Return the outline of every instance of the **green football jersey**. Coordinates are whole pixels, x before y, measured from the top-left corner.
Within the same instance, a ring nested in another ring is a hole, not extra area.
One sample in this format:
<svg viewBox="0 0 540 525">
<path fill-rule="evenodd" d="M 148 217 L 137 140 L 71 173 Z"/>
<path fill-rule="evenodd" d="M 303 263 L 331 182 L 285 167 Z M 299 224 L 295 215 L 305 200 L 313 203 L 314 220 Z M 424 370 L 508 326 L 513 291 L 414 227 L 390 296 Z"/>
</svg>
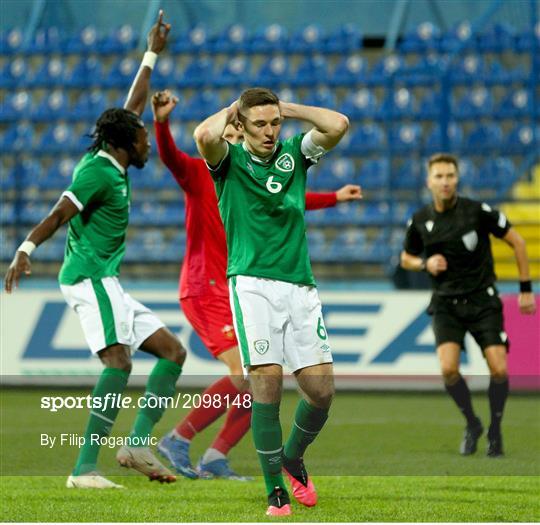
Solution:
<svg viewBox="0 0 540 525">
<path fill-rule="evenodd" d="M 60 284 L 75 284 L 87 278 L 98 279 L 119 274 L 119 267 L 125 252 L 126 231 L 128 226 L 130 199 L 130 183 L 125 169 L 111 156 L 102 150 L 95 153 L 87 153 L 75 167 L 72 183 L 62 195 L 68 197 L 81 211 L 69 221 L 64 260 L 59 276 Z"/>
<path fill-rule="evenodd" d="M 266 161 L 258 158 L 248 152 L 244 144 L 230 145 L 228 154 L 216 168 L 210 171 L 215 183 L 219 207 L 226 233 L 228 252 L 227 276 L 244 275 L 259 277 L 307 285 L 315 285 L 309 258 L 304 218 L 305 208 L 305 193 L 307 169 L 312 163 L 301 152 L 302 133 L 283 141 L 278 142 L 274 154 Z"/>
</svg>

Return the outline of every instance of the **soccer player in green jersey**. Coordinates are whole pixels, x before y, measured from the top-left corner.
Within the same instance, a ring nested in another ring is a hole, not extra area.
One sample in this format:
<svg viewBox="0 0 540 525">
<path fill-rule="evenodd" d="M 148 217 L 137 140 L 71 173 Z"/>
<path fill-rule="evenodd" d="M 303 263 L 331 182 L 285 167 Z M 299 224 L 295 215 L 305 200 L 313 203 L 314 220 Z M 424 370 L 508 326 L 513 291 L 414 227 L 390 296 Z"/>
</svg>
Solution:
<svg viewBox="0 0 540 525">
<path fill-rule="evenodd" d="M 94 142 L 74 170 L 73 181 L 46 218 L 31 231 L 16 253 L 5 278 L 5 289 L 9 293 L 16 287 L 20 276 L 31 272 L 30 255 L 34 249 L 48 239 L 64 224 L 69 222 L 64 261 L 59 276 L 60 287 L 67 302 L 78 315 L 85 337 L 92 353 L 98 356 L 105 367 L 93 391 L 91 412 L 85 435 L 85 442 L 81 449 L 74 469 L 67 481 L 67 488 L 123 488 L 98 474 L 97 469 L 99 439 L 109 435 L 121 405 L 111 401 L 119 398 L 126 386 L 131 369 L 131 353 L 138 349 L 156 356 L 158 360 L 148 379 L 145 393 L 130 436 L 125 438 L 129 446 L 123 446 L 116 456 L 121 465 L 133 468 L 160 482 L 173 482 L 176 478 L 150 451 L 148 446 L 152 429 L 166 409 L 165 399 L 174 395 L 176 382 L 181 372 L 186 353 L 179 341 L 151 311 L 126 293 L 118 280 L 119 270 L 124 253 L 130 201 L 130 183 L 126 168 L 132 165 L 140 169 L 146 164 L 150 147 L 147 130 L 140 118 L 148 96 L 150 75 L 158 55 L 164 48 L 170 28 L 160 11 L 159 19 L 148 34 L 148 48 L 128 96 L 124 109 L 115 108 L 106 110 L 98 119 L 93 136 Z M 158 402 L 146 403 L 151 398 L 158 398 Z"/>
<path fill-rule="evenodd" d="M 271 90 L 253 87 L 243 92 L 237 102 L 206 119 L 195 129 L 194 138 L 214 180 L 227 240 L 230 298 L 243 364 L 249 374 L 253 394 L 252 433 L 264 476 L 269 504 L 267 515 L 282 516 L 291 514 L 290 502 L 282 473 L 283 468 L 291 483 L 294 497 L 308 507 L 316 504 L 317 494 L 304 466 L 303 457 L 306 448 L 316 437 L 326 421 L 334 390 L 332 356 L 308 255 L 304 218 L 307 168 L 338 143 L 348 129 L 348 118 L 341 114 L 327 109 L 282 102 Z M 292 432 L 283 447 L 279 411 L 282 389 L 282 368 L 284 363 L 293 371 L 303 395 L 297 409 Z M 310 123 L 314 128 L 281 142 L 278 135 L 284 118 L 294 118 Z M 244 133 L 243 144 L 231 144 L 222 138 L 226 126 L 233 123 Z"/>
</svg>

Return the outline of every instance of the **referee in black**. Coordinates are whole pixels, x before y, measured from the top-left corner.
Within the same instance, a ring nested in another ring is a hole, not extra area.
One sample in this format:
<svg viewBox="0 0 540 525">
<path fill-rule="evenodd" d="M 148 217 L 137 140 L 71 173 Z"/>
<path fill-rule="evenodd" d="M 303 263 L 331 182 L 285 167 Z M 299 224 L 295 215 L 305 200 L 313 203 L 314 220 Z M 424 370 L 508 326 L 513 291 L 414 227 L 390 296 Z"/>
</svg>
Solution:
<svg viewBox="0 0 540 525">
<path fill-rule="evenodd" d="M 508 395 L 507 354 L 509 344 L 504 328 L 502 304 L 495 286 L 496 279 L 489 234 L 503 239 L 514 251 L 520 279 L 519 307 L 522 314 L 533 314 L 536 309 L 534 296 L 532 292 L 525 241 L 510 224 L 504 214 L 484 203 L 458 196 L 457 189 L 459 177 L 457 159 L 448 153 L 438 153 L 429 158 L 427 166 L 427 185 L 432 194 L 432 203 L 417 211 L 409 221 L 400 264 L 406 270 L 427 271 L 432 281 L 433 293 L 428 312 L 432 317 L 438 355 L 446 389 L 466 418 L 467 423 L 460 451 L 463 456 L 473 454 L 477 449 L 477 443 L 484 429 L 472 406 L 470 391 L 459 371 L 460 350 L 464 348 L 464 333 L 470 332 L 482 350 L 490 371 L 490 382 L 488 391 L 491 419 L 487 437 L 488 441 L 487 455 L 494 458 L 503 455 L 501 424 L 504 406 Z"/>
</svg>

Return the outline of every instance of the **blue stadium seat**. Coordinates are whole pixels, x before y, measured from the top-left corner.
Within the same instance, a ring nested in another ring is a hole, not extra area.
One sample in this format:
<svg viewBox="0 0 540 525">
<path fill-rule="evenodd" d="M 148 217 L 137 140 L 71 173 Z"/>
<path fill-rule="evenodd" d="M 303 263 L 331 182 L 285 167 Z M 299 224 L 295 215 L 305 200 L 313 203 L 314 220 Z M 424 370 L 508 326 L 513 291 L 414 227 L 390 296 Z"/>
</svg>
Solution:
<svg viewBox="0 0 540 525">
<path fill-rule="evenodd" d="M 44 153 L 68 153 L 76 149 L 75 142 L 74 130 L 64 122 L 60 122 L 52 125 L 45 130 L 38 145 L 38 150 Z"/>
<path fill-rule="evenodd" d="M 308 246 L 310 258 L 315 261 L 324 261 L 327 254 L 329 250 L 324 232 L 318 229 L 311 228 L 307 233 Z"/>
<path fill-rule="evenodd" d="M 47 202 L 39 201 L 28 201 L 23 203 L 21 207 L 19 219 L 22 224 L 38 224 L 41 220 L 47 216 L 51 208 L 51 203 Z"/>
<path fill-rule="evenodd" d="M 151 77 L 151 82 L 153 87 L 160 89 L 173 88 L 176 84 L 179 74 L 176 68 L 175 60 L 169 56 L 162 56 L 157 62 Z"/>
<path fill-rule="evenodd" d="M 76 88 L 86 88 L 94 86 L 100 86 L 103 81 L 103 73 L 101 61 L 99 59 L 96 55 L 85 56 L 81 55 L 79 60 L 67 74 L 65 84 L 67 87 Z"/>
<path fill-rule="evenodd" d="M 478 49 L 483 52 L 490 53 L 497 53 L 507 51 L 514 51 L 517 45 L 515 29 L 506 23 L 496 23 L 488 30 L 479 34 L 478 37 Z"/>
<path fill-rule="evenodd" d="M 60 89 L 55 89 L 55 90 L 46 95 L 32 112 L 32 119 L 41 122 L 46 122 L 67 117 L 69 104 L 67 94 Z"/>
<path fill-rule="evenodd" d="M 426 152 L 431 153 L 439 151 L 443 148 L 441 133 L 441 128 L 436 122 L 425 139 L 424 145 Z M 462 127 L 454 122 L 450 122 L 448 128 L 449 148 L 453 150 L 459 150 L 463 144 L 464 136 Z"/>
<path fill-rule="evenodd" d="M 479 169 L 471 179 L 469 185 L 475 194 L 479 197 L 504 197 L 517 179 L 517 173 L 514 164 L 509 158 L 501 157 L 488 159 Z"/>
<path fill-rule="evenodd" d="M 333 73 L 328 80 L 328 83 L 333 86 L 346 87 L 353 87 L 365 81 L 367 77 L 367 62 L 365 58 L 357 55 L 345 56 L 336 66 Z"/>
<path fill-rule="evenodd" d="M 38 28 L 33 35 L 25 50 L 28 54 L 36 54 L 45 55 L 55 53 L 60 53 L 62 52 L 65 39 L 64 31 L 58 27 L 50 26 L 51 27 Z"/>
<path fill-rule="evenodd" d="M 338 158 L 325 164 L 319 175 L 319 179 L 323 179 L 327 184 L 325 189 L 329 189 L 336 190 L 346 184 L 355 183 L 356 171 L 353 161 L 348 158 Z"/>
<path fill-rule="evenodd" d="M 40 188 L 45 189 L 52 189 L 63 190 L 71 184 L 73 172 L 77 162 L 74 158 L 69 157 L 65 157 L 53 163 L 47 171 L 46 176 L 40 183 Z"/>
<path fill-rule="evenodd" d="M 233 86 L 239 89 L 243 86 L 252 84 L 251 79 L 251 66 L 252 62 L 244 57 L 234 57 L 225 62 L 222 68 L 217 74 L 215 78 L 215 83 L 217 87 L 231 87 Z"/>
<path fill-rule="evenodd" d="M 422 165 L 418 160 L 409 158 L 398 167 L 395 171 L 393 170 L 391 178 L 391 187 L 395 190 L 405 190 L 418 191 L 422 188 L 424 184 L 423 180 Z M 403 222 L 400 218 L 397 222 Z"/>
<path fill-rule="evenodd" d="M 433 89 L 433 80 L 434 76 L 439 76 L 446 62 L 446 57 L 430 52 L 424 55 L 420 55 L 416 61 L 405 68 L 404 73 L 399 80 L 406 86 L 410 88 L 420 86 L 428 86 Z"/>
<path fill-rule="evenodd" d="M 533 128 L 531 125 L 517 124 L 506 136 L 504 140 L 503 150 L 505 154 L 526 155 L 531 154 L 538 151 L 538 143 L 539 137 L 536 137 L 537 142 L 535 146 Z"/>
<path fill-rule="evenodd" d="M 17 167 L 18 166 L 14 165 L 9 168 L 3 164 L 0 168 L 0 192 L 4 193 L 13 190 L 16 186 L 16 181 Z"/>
<path fill-rule="evenodd" d="M 362 163 L 358 177 L 358 182 L 361 186 L 363 190 L 383 190 L 388 187 L 390 171 L 389 166 L 389 162 L 387 158 L 374 158 L 366 160 Z"/>
<path fill-rule="evenodd" d="M 261 65 L 255 76 L 255 83 L 258 85 L 266 86 L 270 88 L 274 88 L 289 84 L 289 80 L 291 76 L 290 69 L 290 64 L 288 58 L 282 55 L 278 55 L 270 58 Z"/>
<path fill-rule="evenodd" d="M 452 53 L 457 51 L 458 49 L 469 50 L 475 47 L 476 43 L 473 35 L 471 23 L 467 20 L 458 23 L 451 29 L 443 34 L 440 39 L 440 48 L 443 53 Z"/>
<path fill-rule="evenodd" d="M 221 109 L 222 105 L 216 90 L 206 89 L 201 91 L 196 92 L 191 99 L 187 100 L 180 113 L 179 114 L 183 120 L 194 120 L 199 121 L 215 113 Z"/>
<path fill-rule="evenodd" d="M 49 89 L 55 87 L 59 87 L 64 86 L 67 78 L 67 69 L 66 62 L 61 58 L 55 57 L 50 59 L 47 58 L 32 74 L 28 82 L 28 86 L 39 87 L 43 87 Z"/>
<path fill-rule="evenodd" d="M 170 47 L 172 53 L 181 53 L 192 54 L 202 52 L 209 52 L 211 49 L 211 43 L 208 31 L 204 25 L 200 24 L 192 27 L 187 31 L 179 35 L 177 39 L 172 42 Z"/>
<path fill-rule="evenodd" d="M 65 250 L 65 233 L 63 232 L 56 235 L 40 246 L 40 249 L 35 252 L 32 256 L 33 259 L 40 261 L 60 261 L 63 259 Z"/>
<path fill-rule="evenodd" d="M 185 69 L 182 73 L 178 80 L 179 87 L 186 88 L 198 88 L 211 85 L 215 77 L 213 61 L 206 57 L 204 58 L 195 58 L 187 64 Z"/>
<path fill-rule="evenodd" d="M 96 53 L 100 40 L 100 36 L 97 29 L 94 25 L 88 25 L 79 31 L 67 36 L 64 42 L 63 47 L 64 53 L 69 55 L 90 54 Z"/>
<path fill-rule="evenodd" d="M 107 75 L 103 80 L 103 85 L 108 88 L 121 89 L 126 89 L 131 85 L 139 67 L 139 61 L 132 58 L 128 57 L 126 58 L 119 58 L 111 67 Z"/>
<path fill-rule="evenodd" d="M 427 53 L 425 52 L 436 50 L 439 44 L 440 32 L 439 28 L 431 22 L 423 22 L 417 26 L 412 30 L 407 32 L 398 46 L 400 51 L 404 53 Z"/>
<path fill-rule="evenodd" d="M 70 120 L 79 121 L 96 121 L 99 116 L 107 109 L 109 105 L 104 91 L 97 89 L 93 89 L 90 91 L 83 91 L 70 109 L 66 115 Z"/>
<path fill-rule="evenodd" d="M 28 151 L 32 148 L 34 139 L 34 129 L 28 121 L 23 121 L 13 124 L 8 128 L 3 136 L 0 144 L 2 152 L 11 152 L 11 153 Z"/>
<path fill-rule="evenodd" d="M 532 114 L 533 110 L 533 104 L 532 97 L 529 91 L 520 87 L 518 90 L 511 89 L 502 99 L 495 112 L 495 116 L 501 118 L 512 118 L 526 116 Z"/>
<path fill-rule="evenodd" d="M 420 101 L 419 103 L 418 118 L 425 120 L 434 120 L 440 116 L 441 108 L 441 93 L 434 90 L 429 90 L 425 95 Z"/>
<path fill-rule="evenodd" d="M 286 48 L 288 41 L 288 34 L 286 29 L 282 26 L 278 24 L 273 24 L 257 29 L 253 36 L 250 45 L 250 51 L 253 53 L 262 53 L 283 52 Z"/>
<path fill-rule="evenodd" d="M 471 91 L 467 91 L 460 99 L 452 99 L 452 114 L 458 119 L 475 119 L 480 117 L 492 115 L 494 107 L 493 96 L 489 90 L 482 86 L 473 88 Z"/>
<path fill-rule="evenodd" d="M 3 226 L 16 224 L 17 220 L 14 203 L 10 202 L 3 202 L 0 208 L 0 224 Z M 11 258 L 13 255 L 13 248 L 9 256 Z M 4 238 L 2 238 L 2 246 L 3 244 Z M 4 246 L 1 247 L 4 249 Z"/>
<path fill-rule="evenodd" d="M 416 123 L 395 125 L 391 127 L 389 137 L 389 145 L 398 152 L 408 151 L 416 149 L 420 146 L 422 137 L 422 130 L 420 125 Z"/>
<path fill-rule="evenodd" d="M 19 91 L 7 97 L 7 99 L 4 103 L 0 104 L 0 121 L 3 122 L 19 121 L 29 117 L 34 108 L 32 91 Z"/>
<path fill-rule="evenodd" d="M 29 74 L 29 67 L 27 61 L 21 57 L 16 57 L 15 59 L 6 61 L 0 72 L 0 88 L 9 90 L 16 89 L 25 85 Z"/>
<path fill-rule="evenodd" d="M 459 183 L 460 187 L 471 188 L 471 183 L 477 176 L 478 170 L 476 165 L 470 158 L 461 157 L 458 162 L 459 166 Z"/>
<path fill-rule="evenodd" d="M 19 185 L 22 189 L 35 185 L 36 180 L 43 176 L 44 171 L 41 164 L 37 159 L 26 158 L 18 163 L 13 168 Z"/>
<path fill-rule="evenodd" d="M 374 117 L 379 112 L 378 102 L 373 92 L 366 88 L 362 88 L 348 94 L 343 101 L 340 110 L 343 114 L 347 115 L 351 120 L 369 118 Z"/>
<path fill-rule="evenodd" d="M 501 147 L 502 140 L 502 131 L 499 125 L 492 123 L 486 123 L 484 124 L 480 124 L 471 131 L 469 135 L 465 139 L 465 148 L 470 152 L 482 151 Z"/>
<path fill-rule="evenodd" d="M 389 205 L 385 202 L 375 203 L 377 202 L 367 202 L 360 205 L 356 204 L 356 208 L 361 212 L 356 223 L 362 225 L 386 225 L 391 218 L 390 216 Z"/>
<path fill-rule="evenodd" d="M 297 91 L 294 91 L 288 87 L 279 88 L 276 92 L 280 101 L 287 102 L 297 102 L 299 101 L 297 93 Z"/>
<path fill-rule="evenodd" d="M 325 35 L 322 27 L 316 24 L 308 24 L 300 28 L 292 34 L 287 46 L 288 53 L 320 53 L 324 51 L 325 43 Z"/>
<path fill-rule="evenodd" d="M 283 124 L 281 129 L 280 136 L 280 140 L 285 140 L 298 134 L 302 132 L 302 127 L 298 122 L 290 121 L 286 120 Z M 284 99 L 279 99 L 282 100 Z"/>
<path fill-rule="evenodd" d="M 130 220 L 131 224 L 141 226 L 141 225 L 162 226 L 178 226 L 184 223 L 184 214 L 183 205 L 180 201 L 172 204 L 166 204 L 151 202 L 146 202 L 141 204 L 137 203 L 133 204 L 130 215 Z"/>
<path fill-rule="evenodd" d="M 17 245 L 14 233 L 10 232 L 9 229 L 0 228 L 0 260 L 7 262 L 11 260 L 16 249 Z M 8 225 L 16 221 L 13 205 L 10 205 L 11 209 L 0 209 L 0 223 L 3 224 Z"/>
<path fill-rule="evenodd" d="M 290 85 L 294 87 L 311 87 L 324 82 L 328 76 L 328 67 L 326 59 L 322 55 L 308 56 L 301 62 L 289 81 Z"/>
<path fill-rule="evenodd" d="M 178 148 L 183 151 L 191 155 L 199 156 L 192 134 L 188 132 L 185 127 L 177 123 L 171 123 L 170 130 L 172 135 Z"/>
<path fill-rule="evenodd" d="M 322 209 L 310 211 L 305 214 L 305 218 L 306 222 L 309 226 L 325 226 L 330 225 L 329 216 L 331 208 L 325 208 L 327 209 Z M 310 184 L 310 190 L 316 190 L 318 189 Z"/>
<path fill-rule="evenodd" d="M 97 43 L 98 52 L 102 54 L 114 54 L 123 55 L 136 48 L 138 40 L 138 35 L 131 25 L 125 24 L 120 27 L 111 30 L 108 35 L 107 35 Z"/>
<path fill-rule="evenodd" d="M 335 91 L 325 86 L 321 86 L 319 87 L 308 91 L 302 102 L 303 104 L 313 106 L 329 108 L 336 108 L 337 104 L 336 100 Z"/>
<path fill-rule="evenodd" d="M 389 92 L 382 104 L 379 113 L 380 117 L 384 119 L 389 119 L 407 117 L 412 118 L 416 112 L 416 100 L 412 92 L 406 88 L 403 87 L 396 89 L 392 92 Z"/>
<path fill-rule="evenodd" d="M 341 54 L 341 55 L 354 52 L 361 49 L 363 44 L 363 38 L 358 26 L 352 23 L 347 23 L 328 33 L 324 43 L 323 52 L 331 54 Z"/>
<path fill-rule="evenodd" d="M 371 82 L 377 84 L 382 84 L 386 82 L 394 75 L 405 69 L 405 64 L 402 56 L 393 54 L 384 57 L 378 61 L 370 72 L 368 79 Z"/>
<path fill-rule="evenodd" d="M 475 84 L 479 82 L 495 84 L 503 82 L 510 82 L 514 77 L 514 73 L 505 70 L 497 59 L 492 59 L 488 64 L 481 55 L 475 54 L 469 54 L 462 59 L 455 61 L 451 66 L 451 81 L 455 84 L 461 84 L 466 85 Z"/>
<path fill-rule="evenodd" d="M 0 42 L 1 46 L 0 50 L 2 54 L 7 55 L 12 55 L 18 53 L 22 51 L 23 42 L 24 38 L 24 34 L 22 29 L 17 27 L 6 31 L 7 32 L 2 32 L 2 37 Z"/>
<path fill-rule="evenodd" d="M 230 54 L 245 53 L 249 52 L 250 35 L 246 27 L 238 23 L 235 23 L 225 28 L 222 32 L 218 33 L 212 43 L 212 51 L 215 53 L 223 53 Z"/>
<path fill-rule="evenodd" d="M 335 262 L 342 261 L 349 261 L 360 260 L 365 255 L 366 249 L 366 237 L 363 231 L 356 229 L 347 229 L 337 234 L 331 246 L 330 251 Z"/>
<path fill-rule="evenodd" d="M 383 129 L 376 124 L 371 123 L 358 126 L 355 131 L 349 132 L 350 139 L 347 148 L 348 154 L 357 155 L 365 153 L 369 151 L 375 151 L 383 147 L 385 143 L 385 137 Z"/>
<path fill-rule="evenodd" d="M 540 48 L 540 21 L 535 25 L 534 31 L 526 30 L 521 33 L 517 36 L 516 43 L 516 51 L 521 52 L 531 52 L 533 48 L 534 40 L 537 40 L 536 44 L 537 48 Z"/>
</svg>

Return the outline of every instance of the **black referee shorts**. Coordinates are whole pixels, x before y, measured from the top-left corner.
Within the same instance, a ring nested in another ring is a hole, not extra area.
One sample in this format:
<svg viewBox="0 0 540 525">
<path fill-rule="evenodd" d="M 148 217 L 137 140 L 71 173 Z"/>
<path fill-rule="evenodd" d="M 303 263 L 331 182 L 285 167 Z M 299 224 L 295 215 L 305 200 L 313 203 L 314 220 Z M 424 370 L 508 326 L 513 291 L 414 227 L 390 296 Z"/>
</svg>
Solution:
<svg viewBox="0 0 540 525">
<path fill-rule="evenodd" d="M 452 342 L 459 344 L 464 351 L 464 339 L 466 332 L 470 332 L 473 337 L 483 352 L 487 347 L 495 345 L 504 345 L 509 350 L 509 341 L 504 330 L 503 307 L 495 287 L 491 286 L 486 289 L 478 291 L 468 295 L 445 297 L 434 295 L 428 308 L 428 313 L 433 316 L 433 327 L 437 347 L 443 343 Z"/>
</svg>

